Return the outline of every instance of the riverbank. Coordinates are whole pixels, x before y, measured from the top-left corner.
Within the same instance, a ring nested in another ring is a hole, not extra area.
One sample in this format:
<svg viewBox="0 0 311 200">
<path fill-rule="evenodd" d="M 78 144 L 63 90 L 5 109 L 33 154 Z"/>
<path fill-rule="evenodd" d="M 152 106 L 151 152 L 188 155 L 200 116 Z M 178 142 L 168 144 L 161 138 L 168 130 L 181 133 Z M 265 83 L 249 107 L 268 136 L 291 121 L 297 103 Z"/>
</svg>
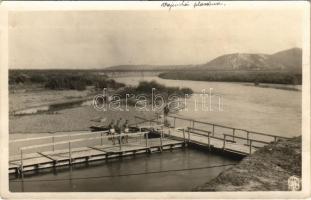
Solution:
<svg viewBox="0 0 311 200">
<path fill-rule="evenodd" d="M 113 111 L 109 110 L 105 111 L 100 111 L 96 110 L 93 106 L 85 106 L 79 107 L 66 109 L 52 113 L 36 114 L 32 115 L 16 116 L 11 116 L 9 122 L 9 130 L 10 134 L 15 133 L 35 133 L 71 131 L 90 130 L 89 126 L 105 126 L 109 124 L 113 118 L 115 120 L 122 118 L 123 121 L 128 120 L 130 124 L 135 123 L 135 119 L 134 116 L 140 116 L 146 118 L 151 118 L 155 116 L 153 112 L 149 111 L 140 111 L 132 107 L 128 107 L 128 111 Z"/>
<path fill-rule="evenodd" d="M 137 87 L 123 87 L 118 90 L 111 90 L 120 96 L 122 100 L 126 99 L 125 103 L 118 100 L 110 101 L 109 107 L 107 111 L 93 107 L 93 100 L 95 96 L 102 95 L 102 91 L 90 86 L 85 89 L 80 91 L 76 90 L 55 90 L 45 89 L 40 86 L 29 85 L 21 85 L 24 90 L 10 90 L 9 98 L 10 112 L 9 129 L 10 133 L 31 133 L 54 132 L 66 131 L 89 130 L 89 126 L 106 126 L 110 123 L 112 119 L 117 120 L 117 119 L 128 120 L 130 124 L 136 123 L 135 116 L 140 116 L 148 119 L 154 117 L 156 111 L 149 108 L 151 102 L 147 101 L 146 105 L 136 98 L 143 93 L 151 101 L 153 93 L 153 88 L 155 88 L 158 94 L 166 98 L 173 94 L 182 94 L 186 93 L 191 95 L 192 91 L 188 88 L 170 87 L 166 87 L 153 81 L 149 82 L 141 81 Z M 130 98 L 127 97 L 128 94 L 135 96 Z M 113 80 L 111 82 L 118 83 Z M 126 85 L 120 83 L 118 85 Z"/>
<path fill-rule="evenodd" d="M 124 106 L 122 107 L 123 111 L 113 111 L 109 109 L 107 111 L 97 110 L 91 105 L 86 104 L 81 106 L 64 108 L 51 112 L 38 113 L 26 115 L 10 115 L 9 122 L 9 130 L 10 134 L 15 133 L 34 133 L 57 132 L 67 131 L 88 130 L 90 126 L 101 126 L 108 125 L 112 119 L 118 119 L 129 120 L 129 123 L 135 123 L 135 115 L 147 118 L 151 118 L 154 116 L 154 112 L 148 111 L 141 111 L 130 106 L 128 106 L 128 110 L 125 110 Z M 82 91 L 70 90 L 33 90 L 29 91 L 11 93 L 9 95 L 9 102 L 11 111 L 22 109 L 30 108 L 34 106 L 39 106 L 59 103 L 60 102 L 71 101 L 93 97 L 95 91 L 89 90 Z"/>
<path fill-rule="evenodd" d="M 254 71 L 256 70 L 250 71 L 218 71 L 196 70 L 189 71 L 177 72 L 176 71 L 172 72 L 167 72 L 159 74 L 159 77 L 164 79 L 183 80 L 203 81 L 224 82 L 250 82 L 256 85 L 260 83 L 280 84 L 289 85 L 302 85 L 302 74 L 297 74 L 290 72 L 268 71 Z"/>
<path fill-rule="evenodd" d="M 301 177 L 301 136 L 285 140 L 280 140 L 276 143 L 270 144 L 258 150 L 253 154 L 245 158 L 237 165 L 223 172 L 217 177 L 205 184 L 194 189 L 196 191 L 288 191 L 288 178 L 293 175 Z"/>
</svg>

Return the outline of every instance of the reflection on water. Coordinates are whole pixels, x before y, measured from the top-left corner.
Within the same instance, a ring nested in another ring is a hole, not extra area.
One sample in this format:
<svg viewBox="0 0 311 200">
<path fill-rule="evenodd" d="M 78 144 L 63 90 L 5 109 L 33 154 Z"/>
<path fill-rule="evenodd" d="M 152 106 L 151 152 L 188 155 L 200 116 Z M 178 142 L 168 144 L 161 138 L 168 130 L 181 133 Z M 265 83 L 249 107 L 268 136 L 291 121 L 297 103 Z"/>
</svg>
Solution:
<svg viewBox="0 0 311 200">
<path fill-rule="evenodd" d="M 54 169 L 53 168 L 25 173 L 24 182 L 19 178 L 15 178 L 13 174 L 10 177 L 10 191 L 15 192 L 57 192 L 82 191 L 89 192 L 118 191 L 130 192 L 139 191 L 190 191 L 195 187 L 201 185 L 215 177 L 224 170 L 230 167 L 238 161 L 236 160 L 205 152 L 193 149 L 180 149 L 170 152 L 170 151 L 148 155 L 145 154 L 103 161 L 99 161 L 82 164 L 77 164 L 71 167 L 67 166 Z M 197 168 L 192 170 L 186 170 L 184 169 Z"/>
</svg>

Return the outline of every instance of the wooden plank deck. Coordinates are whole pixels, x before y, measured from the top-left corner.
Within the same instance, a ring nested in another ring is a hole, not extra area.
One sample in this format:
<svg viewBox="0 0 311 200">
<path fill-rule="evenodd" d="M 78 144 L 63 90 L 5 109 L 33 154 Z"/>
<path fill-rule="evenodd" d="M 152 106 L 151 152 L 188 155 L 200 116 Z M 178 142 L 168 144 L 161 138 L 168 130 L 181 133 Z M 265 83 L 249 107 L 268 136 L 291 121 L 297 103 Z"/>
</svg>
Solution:
<svg viewBox="0 0 311 200">
<path fill-rule="evenodd" d="M 44 168 L 56 166 L 67 165 L 71 163 L 77 163 L 110 158 L 149 152 L 156 152 L 168 149 L 175 148 L 179 148 L 183 146 L 183 142 L 176 140 L 164 138 L 162 140 L 162 146 L 159 138 L 148 139 L 148 146 L 146 146 L 145 140 L 139 141 L 141 140 L 134 139 L 130 142 L 122 145 L 121 150 L 118 143 L 115 145 L 109 144 L 101 145 L 90 147 L 86 147 L 72 148 L 70 153 L 68 149 L 51 151 L 23 154 L 23 171 L 27 171 L 40 168 Z M 12 173 L 16 172 L 21 166 L 21 156 L 16 155 L 9 158 L 9 172 Z"/>
<path fill-rule="evenodd" d="M 53 143 L 40 144 L 23 147 L 20 150 L 20 155 L 9 156 L 9 173 L 16 172 L 20 169 L 26 171 L 41 168 L 53 167 L 61 165 L 67 165 L 95 160 L 105 159 L 130 155 L 134 155 L 138 153 L 149 153 L 162 151 L 168 149 L 183 147 L 187 143 L 194 144 L 206 147 L 210 149 L 217 149 L 241 155 L 248 155 L 256 151 L 258 147 L 267 144 L 267 138 L 271 139 L 275 142 L 281 137 L 263 133 L 258 133 L 240 129 L 191 120 L 174 117 L 174 128 L 168 128 L 155 119 L 150 120 L 144 119 L 143 123 L 135 124 L 140 131 L 136 133 L 131 133 L 127 134 L 123 133 L 120 135 L 108 135 L 102 134 L 108 132 L 94 132 L 63 135 L 48 137 L 53 139 Z M 70 144 L 88 141 L 101 141 L 101 145 L 89 144 L 82 147 L 74 147 Z M 181 119 L 190 122 L 188 127 L 175 128 L 176 119 Z M 54 151 L 44 151 L 33 153 L 24 153 L 30 150 L 36 150 L 42 148 L 50 147 L 52 145 Z M 221 132 L 216 134 L 215 127 L 229 128 L 232 132 Z M 194 127 L 198 123 L 211 125 L 213 129 L 207 130 L 203 127 Z M 156 130 L 152 133 L 158 133 L 160 138 L 147 138 L 151 130 Z M 122 144 L 118 144 L 119 137 L 128 138 L 128 143 Z M 59 150 L 54 150 L 54 145 L 66 145 L 65 149 Z M 21 142 L 39 138 L 29 138 L 12 141 L 10 142 Z M 58 142 L 54 142 L 54 137 L 65 137 L 66 139 Z M 254 138 L 255 135 L 266 137 L 265 139 Z M 87 136 L 87 138 L 71 138 L 74 136 Z M 242 135 L 236 133 L 240 130 L 244 131 Z M 114 139 L 116 144 L 111 144 Z M 106 140 L 105 144 L 102 142 Z"/>
<path fill-rule="evenodd" d="M 224 146 L 224 140 L 223 138 L 222 140 L 220 135 L 217 136 L 221 138 L 219 139 L 213 138 L 211 135 L 210 140 L 210 146 L 214 148 L 221 149 L 226 151 L 230 151 L 242 154 L 247 155 L 251 152 L 252 153 L 256 151 L 258 149 L 255 147 L 253 145 L 250 152 L 250 146 L 246 144 L 246 140 L 242 141 L 236 140 L 234 143 L 231 138 L 227 138 L 225 144 L 225 148 L 223 148 Z M 194 134 L 190 132 L 190 137 L 189 139 L 188 131 L 185 131 L 185 138 L 187 142 L 199 144 L 208 147 L 209 142 L 208 141 L 208 135 L 204 136 Z M 164 130 L 165 134 L 175 137 L 181 140 L 184 140 L 184 135 L 182 131 L 177 129 L 171 128 L 165 128 Z"/>
</svg>

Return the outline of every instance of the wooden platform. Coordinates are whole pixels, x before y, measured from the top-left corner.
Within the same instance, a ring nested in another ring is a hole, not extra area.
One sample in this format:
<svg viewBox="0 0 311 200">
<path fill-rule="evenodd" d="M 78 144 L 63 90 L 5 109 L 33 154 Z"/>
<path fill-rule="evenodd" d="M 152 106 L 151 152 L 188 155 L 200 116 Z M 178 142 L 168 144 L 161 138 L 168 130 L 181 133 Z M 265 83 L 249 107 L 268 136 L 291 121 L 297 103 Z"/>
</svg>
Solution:
<svg viewBox="0 0 311 200">
<path fill-rule="evenodd" d="M 187 131 L 186 130 L 184 134 L 183 131 L 179 129 L 170 128 L 170 129 L 166 128 L 165 133 L 166 133 L 172 138 L 176 138 L 180 140 L 185 140 L 186 143 L 195 144 L 196 144 L 207 147 L 208 148 L 215 148 L 221 150 L 230 152 L 242 155 L 248 155 L 256 151 L 259 147 L 251 145 L 253 146 L 248 145 L 246 139 L 245 141 L 241 141 L 237 139 L 236 138 L 234 142 L 231 138 L 226 137 L 228 138 L 225 139 L 221 137 L 223 136 L 217 135 L 212 136 L 211 134 L 209 138 L 207 134 L 205 135 L 201 134 L 199 135 L 195 133 L 191 132 L 190 133 L 190 138 L 189 136 L 189 132 Z M 185 138 L 184 136 L 185 133 Z"/>
<path fill-rule="evenodd" d="M 164 119 L 160 119 L 159 116 L 155 119 L 150 119 L 148 120 L 136 115 L 135 117 L 151 127 L 153 123 L 154 124 L 164 123 L 165 119 L 168 125 L 161 130 L 171 138 L 182 140 L 187 143 L 198 145 L 211 149 L 212 148 L 241 155 L 249 155 L 256 151 L 257 149 L 266 145 L 271 142 L 275 142 L 279 139 L 287 139 L 286 137 L 270 134 L 252 131 L 234 127 L 225 126 L 223 125 L 206 122 L 174 116 L 169 115 Z"/>
<path fill-rule="evenodd" d="M 220 139 L 214 138 L 211 136 L 208 140 L 208 136 L 204 136 L 196 135 L 192 133 L 190 134 L 190 138 L 189 140 L 188 133 L 189 132 L 185 132 L 186 138 L 186 142 L 188 143 L 192 143 L 208 147 L 213 148 L 221 149 L 221 150 L 234 152 L 238 154 L 244 155 L 248 155 L 250 153 L 250 146 L 243 143 L 235 142 L 231 140 L 226 140 L 224 148 L 224 139 Z M 175 129 L 171 129 L 169 135 L 177 138 L 181 140 L 183 140 L 183 132 Z M 251 146 L 251 151 L 252 153 L 256 151 L 257 149 L 254 145 L 252 148 Z M 209 142 L 207 141 L 210 140 Z"/>
<path fill-rule="evenodd" d="M 186 144 L 198 145 L 210 150 L 214 149 L 235 154 L 241 156 L 250 155 L 259 148 L 271 142 L 275 142 L 280 138 L 285 138 L 283 137 L 269 134 L 261 133 L 235 128 L 220 125 L 174 117 L 172 122 L 173 126 L 165 127 L 158 118 L 152 119 L 146 119 L 135 116 L 139 119 L 144 120 L 136 125 L 138 132 L 118 135 L 108 135 L 108 131 L 72 133 L 68 134 L 54 135 L 46 137 L 28 138 L 11 141 L 9 143 L 38 140 L 45 138 L 52 139 L 52 143 L 47 143 L 20 147 L 20 154 L 9 158 L 9 172 L 14 173 L 43 168 L 53 167 L 97 160 L 133 155 L 143 153 L 162 152 L 160 151 L 188 146 Z M 90 145 L 85 142 L 82 146 L 73 148 L 72 144 L 77 144 L 88 141 L 100 141 L 100 146 L 98 143 Z M 113 144 L 112 140 L 117 139 L 128 138 L 128 143 L 120 143 Z M 176 127 L 178 120 L 186 121 L 187 126 L 183 127 Z M 39 151 L 40 148 L 53 147 L 52 150 Z M 57 151 L 54 147 L 58 145 L 63 146 L 63 149 Z M 223 132 L 215 131 L 217 127 L 222 129 Z M 55 138 L 61 138 L 60 142 L 55 142 Z M 30 153 L 29 150 L 38 151 Z M 150 132 L 152 137 L 157 138 L 149 138 Z"/>
<path fill-rule="evenodd" d="M 86 162 L 97 160 L 113 158 L 122 156 L 126 156 L 144 153 L 148 153 L 159 152 L 166 150 L 183 147 L 184 146 L 182 141 L 163 138 L 161 143 L 160 138 L 155 138 L 151 139 L 148 139 L 148 146 L 146 146 L 145 141 L 136 140 L 129 142 L 131 143 L 123 144 L 121 148 L 120 148 L 119 144 L 113 145 L 101 145 L 90 147 L 73 148 L 70 153 L 67 149 L 63 150 L 50 151 L 33 153 L 23 154 L 23 162 L 21 164 L 21 159 L 19 155 L 11 156 L 9 162 L 9 173 L 15 173 L 19 171 L 22 164 L 23 164 L 23 171 L 35 170 L 36 169 L 52 167 L 77 163 Z"/>
</svg>

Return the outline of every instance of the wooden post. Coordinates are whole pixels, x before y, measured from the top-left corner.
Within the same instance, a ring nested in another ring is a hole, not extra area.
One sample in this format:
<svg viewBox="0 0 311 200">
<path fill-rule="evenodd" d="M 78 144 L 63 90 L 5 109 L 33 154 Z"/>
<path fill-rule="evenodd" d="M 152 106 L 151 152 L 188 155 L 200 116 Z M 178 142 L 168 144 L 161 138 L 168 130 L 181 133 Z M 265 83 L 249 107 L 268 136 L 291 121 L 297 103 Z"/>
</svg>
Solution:
<svg viewBox="0 0 311 200">
<path fill-rule="evenodd" d="M 21 152 L 20 156 L 21 154 L 21 166 L 20 166 L 22 181 L 24 179 L 23 170 L 23 150 L 22 149 L 20 150 Z"/>
<path fill-rule="evenodd" d="M 120 133 L 119 136 L 118 141 L 119 139 L 119 150 L 122 151 L 122 138 L 121 134 L 123 133 Z"/>
<path fill-rule="evenodd" d="M 135 116 L 136 127 L 138 127 L 138 123 L 136 119 L 138 117 Z"/>
<path fill-rule="evenodd" d="M 69 141 L 68 145 L 69 151 L 69 164 L 71 165 L 72 164 L 71 159 L 72 159 L 71 156 L 71 138 L 69 134 Z"/>
<path fill-rule="evenodd" d="M 277 137 L 275 135 L 274 137 L 274 143 L 278 142 L 277 141 Z"/>
<path fill-rule="evenodd" d="M 233 142 L 235 142 L 235 133 L 236 129 L 234 127 L 233 130 L 233 135 L 232 139 L 233 137 Z"/>
<path fill-rule="evenodd" d="M 163 144 L 163 140 L 162 142 L 163 136 L 163 128 L 160 133 L 160 145 L 161 147 L 160 148 L 162 152 Z"/>
<path fill-rule="evenodd" d="M 161 134 L 163 140 L 164 134 L 164 125 L 161 125 Z"/>
<path fill-rule="evenodd" d="M 185 131 L 183 127 L 183 135 L 184 143 L 186 143 L 185 135 Z"/>
<path fill-rule="evenodd" d="M 148 131 L 146 134 L 146 147 L 148 147 Z"/>
<path fill-rule="evenodd" d="M 249 145 L 249 131 L 245 131 L 247 132 L 247 145 Z"/>
<path fill-rule="evenodd" d="M 208 146 L 210 152 L 210 132 L 208 132 Z"/>
<path fill-rule="evenodd" d="M 53 153 L 55 150 L 55 146 L 54 142 L 55 142 L 54 134 L 53 132 L 52 138 L 52 142 L 53 144 L 52 149 L 53 147 Z"/>
<path fill-rule="evenodd" d="M 140 145 L 142 142 L 142 134 L 141 133 L 139 138 L 140 138 Z M 139 129 L 140 133 L 142 132 L 140 127 Z"/>
<path fill-rule="evenodd" d="M 212 128 L 212 134 L 214 137 L 215 129 L 215 125 L 213 123 Z"/>
<path fill-rule="evenodd" d="M 250 140 L 249 151 L 250 156 L 252 152 L 252 140 Z"/>
<path fill-rule="evenodd" d="M 223 149 L 225 149 L 226 137 L 226 135 L 224 135 L 223 145 Z"/>
<path fill-rule="evenodd" d="M 188 144 L 190 141 L 190 128 L 188 126 Z"/>
<path fill-rule="evenodd" d="M 176 117 L 174 117 L 174 129 L 176 126 Z"/>
<path fill-rule="evenodd" d="M 101 131 L 101 147 L 103 144 L 103 133 Z"/>
<path fill-rule="evenodd" d="M 192 128 L 194 128 L 195 121 L 193 119 L 192 122 Z"/>
</svg>

